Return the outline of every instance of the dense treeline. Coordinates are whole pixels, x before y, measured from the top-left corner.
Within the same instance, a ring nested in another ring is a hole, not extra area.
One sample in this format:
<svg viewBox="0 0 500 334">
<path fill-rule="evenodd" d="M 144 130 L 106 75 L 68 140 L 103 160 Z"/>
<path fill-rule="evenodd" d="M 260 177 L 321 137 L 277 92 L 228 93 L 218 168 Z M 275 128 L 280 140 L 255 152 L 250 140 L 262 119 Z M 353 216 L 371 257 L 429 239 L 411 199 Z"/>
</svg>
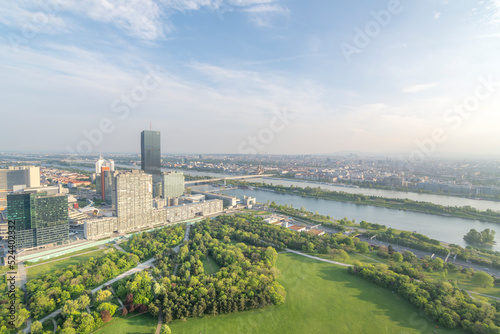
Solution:
<svg viewBox="0 0 500 334">
<path fill-rule="evenodd" d="M 416 201 L 405 199 L 386 198 L 382 197 L 326 190 L 319 187 L 307 187 L 303 188 L 297 187 L 288 187 L 279 185 L 265 184 L 254 184 L 263 188 L 272 189 L 279 193 L 287 193 L 307 197 L 319 198 L 337 201 L 348 202 L 358 204 L 367 205 L 419 212 L 433 214 L 451 216 L 468 219 L 474 219 L 496 223 L 500 223 L 500 212 L 491 210 L 481 211 L 469 206 L 456 207 L 439 205 L 428 202 Z"/>
<path fill-rule="evenodd" d="M 209 314 L 213 315 L 240 311 L 272 305 L 280 304 L 284 301 L 285 293 L 284 288 L 276 282 L 277 271 L 274 267 L 278 255 L 273 247 L 259 247 L 242 244 L 232 245 L 230 237 L 232 231 L 227 228 L 222 228 L 222 223 L 215 221 L 204 221 L 193 226 L 189 243 L 181 247 L 177 255 L 169 250 L 156 255 L 158 267 L 151 271 L 157 282 L 139 289 L 133 282 L 137 279 L 137 275 L 132 280 L 117 282 L 115 286 L 118 295 L 129 301 L 129 307 L 137 307 L 137 303 L 146 304 L 151 313 L 157 314 L 161 306 L 164 318 L 167 323 L 174 319 L 185 319 Z M 216 274 L 210 275 L 204 272 L 203 261 L 210 256 L 221 268 Z M 177 272 L 173 276 L 173 271 L 177 265 Z"/>
<path fill-rule="evenodd" d="M 114 249 L 108 249 L 106 255 L 98 258 L 91 258 L 77 265 L 71 265 L 63 270 L 57 270 L 46 274 L 36 279 L 29 280 L 26 286 L 29 308 L 34 319 L 40 318 L 54 311 L 68 300 L 76 298 L 83 294 L 86 289 L 90 289 L 99 285 L 127 270 L 133 267 L 138 263 L 139 259 L 136 255 L 119 252 Z"/>
<path fill-rule="evenodd" d="M 213 227 L 217 234 L 221 235 L 229 231 L 229 235 L 232 239 L 249 243 L 253 245 L 262 246 L 272 245 L 279 250 L 283 250 L 289 248 L 300 251 L 315 252 L 326 254 L 332 249 L 337 249 L 341 248 L 349 252 L 355 250 L 355 244 L 360 240 L 339 233 L 331 235 L 325 234 L 319 237 L 308 233 L 298 233 L 284 227 L 271 225 L 264 222 L 262 218 L 249 215 L 238 215 L 234 216 L 220 216 L 216 219 L 212 221 Z"/>
<path fill-rule="evenodd" d="M 181 243 L 184 237 L 185 225 L 176 225 L 169 227 L 159 229 L 149 232 L 138 233 L 134 235 L 126 242 L 122 246 L 130 252 L 138 256 L 142 260 L 148 259 L 154 257 L 157 253 L 162 253 L 167 249 L 175 246 Z"/>
<path fill-rule="evenodd" d="M 424 310 L 426 314 L 434 319 L 442 326 L 449 328 L 455 328 L 460 327 L 472 333 L 500 333 L 500 312 L 488 303 L 473 299 L 466 292 L 447 282 L 438 283 L 426 281 L 419 281 L 407 275 L 394 272 L 383 265 L 374 266 L 370 265 L 364 266 L 358 265 L 347 269 L 350 273 L 383 287 L 388 288 L 396 292 L 403 298 L 419 308 Z"/>
<path fill-rule="evenodd" d="M 392 228 L 390 228 L 385 231 L 379 232 L 371 232 L 366 234 L 369 236 L 376 235 L 378 240 L 384 241 L 393 244 L 403 245 L 407 247 L 432 253 L 445 256 L 451 251 L 449 249 L 441 245 L 441 244 L 438 240 L 432 239 L 424 235 L 413 232 L 405 231 L 400 232 L 400 234 L 396 234 Z"/>
</svg>

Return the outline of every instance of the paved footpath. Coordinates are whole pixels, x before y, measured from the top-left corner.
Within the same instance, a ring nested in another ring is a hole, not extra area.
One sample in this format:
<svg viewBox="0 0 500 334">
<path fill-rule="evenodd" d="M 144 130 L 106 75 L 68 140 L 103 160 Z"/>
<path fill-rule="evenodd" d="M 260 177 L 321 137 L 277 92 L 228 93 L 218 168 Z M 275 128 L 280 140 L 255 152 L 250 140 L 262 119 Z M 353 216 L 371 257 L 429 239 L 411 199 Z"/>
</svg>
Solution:
<svg viewBox="0 0 500 334">
<path fill-rule="evenodd" d="M 128 276 L 129 276 L 146 269 L 150 267 L 154 267 L 153 263 L 155 260 L 155 258 L 151 258 L 151 259 L 123 273 L 107 282 L 92 290 L 92 294 L 100 290 L 105 286 L 110 285 Z"/>
<path fill-rule="evenodd" d="M 150 267 L 154 267 L 153 262 L 156 260 L 153 258 L 140 264 L 133 268 L 110 280 L 96 288 L 92 290 L 92 294 L 100 290 L 105 286 L 110 285 L 119 280 L 125 277 L 129 276 L 146 269 Z M 60 308 L 47 316 L 38 320 L 42 323 L 48 319 L 53 318 L 62 312 Z M 24 329 L 24 333 L 30 333 L 30 326 Z"/>
<path fill-rule="evenodd" d="M 285 249 L 289 252 L 290 252 L 303 256 L 320 261 L 329 263 L 334 264 L 340 265 L 345 267 L 349 267 L 352 266 L 352 265 L 334 261 L 320 258 L 315 256 L 310 255 L 296 251 L 288 249 Z"/>
</svg>

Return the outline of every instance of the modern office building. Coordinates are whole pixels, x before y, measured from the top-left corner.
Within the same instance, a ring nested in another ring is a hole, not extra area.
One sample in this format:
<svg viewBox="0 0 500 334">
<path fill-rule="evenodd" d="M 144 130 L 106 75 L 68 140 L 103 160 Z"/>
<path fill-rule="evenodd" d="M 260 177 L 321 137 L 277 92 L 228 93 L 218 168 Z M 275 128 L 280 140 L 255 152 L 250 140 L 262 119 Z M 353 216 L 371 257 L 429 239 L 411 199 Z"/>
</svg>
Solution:
<svg viewBox="0 0 500 334">
<path fill-rule="evenodd" d="M 47 245 L 61 244 L 67 241 L 69 237 L 68 201 L 66 195 L 60 195 L 44 196 L 44 193 L 31 192 L 26 192 L 12 193 L 7 196 L 7 216 L 9 221 L 14 221 L 16 233 L 16 249 L 21 249 L 37 247 Z"/>
<path fill-rule="evenodd" d="M 162 173 L 162 196 L 164 199 L 182 196 L 184 194 L 185 182 L 184 174 L 180 172 L 168 172 L 166 173 Z"/>
<path fill-rule="evenodd" d="M 153 182 L 157 183 L 161 182 L 161 151 L 160 136 L 160 132 L 156 131 L 144 130 L 141 134 L 141 168 L 145 173 L 153 175 Z"/>
<path fill-rule="evenodd" d="M 100 195 L 101 199 L 105 201 L 106 203 L 111 204 L 111 192 L 112 172 L 115 170 L 114 165 L 114 161 L 110 159 L 106 160 L 100 156 L 95 164 L 95 168 L 96 172 L 95 177 L 96 193 Z"/>
<path fill-rule="evenodd" d="M 15 187 L 26 188 L 33 188 L 40 187 L 40 171 L 39 167 L 31 166 L 17 166 L 13 167 L 9 167 L 8 169 L 0 169 L 0 210 L 4 210 L 7 206 L 7 193 L 13 191 Z"/>
</svg>

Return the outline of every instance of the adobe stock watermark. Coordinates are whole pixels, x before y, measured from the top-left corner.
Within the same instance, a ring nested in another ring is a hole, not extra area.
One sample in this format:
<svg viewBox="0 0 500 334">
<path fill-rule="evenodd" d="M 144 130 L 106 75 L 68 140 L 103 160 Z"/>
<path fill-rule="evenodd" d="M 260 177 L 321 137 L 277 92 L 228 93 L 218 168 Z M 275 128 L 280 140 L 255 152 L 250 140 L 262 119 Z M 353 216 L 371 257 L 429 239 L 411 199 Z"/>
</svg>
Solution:
<svg viewBox="0 0 500 334">
<path fill-rule="evenodd" d="M 379 11 L 371 11 L 372 20 L 367 22 L 362 29 L 357 26 L 354 29 L 355 34 L 352 43 L 342 42 L 340 46 L 341 51 L 348 64 L 352 62 L 352 55 L 361 53 L 366 48 L 370 45 L 371 41 L 381 33 L 382 29 L 386 27 L 391 23 L 394 16 L 402 13 L 403 7 L 399 0 L 390 0 L 388 3 L 386 8 Z"/>
<path fill-rule="evenodd" d="M 138 107 L 148 96 L 150 92 L 158 88 L 163 80 L 162 71 L 158 65 L 154 69 L 147 65 L 147 73 L 143 78 L 141 84 L 132 88 L 129 93 L 125 93 L 111 103 L 110 110 L 118 116 L 118 120 L 123 121 L 129 117 L 130 111 Z M 87 154 L 91 152 L 102 144 L 106 134 L 112 133 L 116 127 L 116 120 L 106 117 L 101 119 L 95 127 L 90 129 L 82 129 L 83 138 L 76 144 L 75 148 L 69 145 L 66 146 L 66 151 L 71 154 Z"/>
<path fill-rule="evenodd" d="M 11 33 L 8 34 L 7 37 L 15 53 L 19 53 L 21 46 L 25 46 L 40 33 L 41 30 L 49 24 L 50 20 L 56 18 L 55 13 L 60 10 L 61 0 L 49 0 L 47 1 L 43 1 L 37 2 L 40 7 L 43 11 L 39 11 L 33 14 L 29 22 L 24 22 L 21 28 L 21 34 Z"/>
<path fill-rule="evenodd" d="M 290 120 L 294 119 L 296 115 L 292 112 L 288 111 L 286 107 L 279 111 L 273 111 L 274 116 L 270 120 L 268 126 L 263 128 L 255 135 L 248 136 L 244 141 L 239 144 L 237 151 L 240 154 L 257 154 L 264 151 L 268 144 L 269 144 L 275 139 L 275 135 L 280 133 L 285 130 L 290 123 Z"/>
<path fill-rule="evenodd" d="M 483 77 L 478 78 L 479 83 L 476 87 L 473 94 L 467 96 L 459 103 L 455 104 L 444 112 L 443 117 L 443 121 L 451 126 L 452 130 L 460 127 L 464 120 L 470 117 L 471 113 L 476 112 L 482 102 L 493 96 L 500 89 L 500 81 L 494 81 L 491 74 L 487 78 Z M 446 128 L 441 127 L 437 127 L 432 130 L 430 137 L 420 140 L 415 140 L 415 143 L 418 148 L 412 151 L 405 163 L 410 170 L 413 170 L 416 163 L 421 163 L 435 152 L 437 146 L 445 142 L 448 138 L 447 132 Z"/>
</svg>

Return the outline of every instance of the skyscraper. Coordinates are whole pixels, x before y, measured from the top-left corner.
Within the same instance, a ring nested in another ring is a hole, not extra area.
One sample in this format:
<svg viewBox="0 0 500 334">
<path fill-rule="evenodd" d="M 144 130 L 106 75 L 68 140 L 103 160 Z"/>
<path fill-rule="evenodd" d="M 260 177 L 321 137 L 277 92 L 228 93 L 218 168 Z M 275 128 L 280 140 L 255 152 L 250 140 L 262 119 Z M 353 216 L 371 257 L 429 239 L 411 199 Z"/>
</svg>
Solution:
<svg viewBox="0 0 500 334">
<path fill-rule="evenodd" d="M 68 202 L 66 195 L 43 196 L 35 192 L 21 192 L 7 195 L 7 205 L 8 219 L 15 221 L 16 239 L 16 246 L 18 249 L 36 247 L 49 244 L 58 244 L 67 241 L 69 237 Z"/>
<path fill-rule="evenodd" d="M 145 173 L 150 174 L 159 178 L 161 171 L 161 155 L 160 136 L 160 132 L 154 131 L 144 130 L 141 134 L 141 168 Z M 152 181 L 156 181 L 154 176 Z"/>
</svg>

